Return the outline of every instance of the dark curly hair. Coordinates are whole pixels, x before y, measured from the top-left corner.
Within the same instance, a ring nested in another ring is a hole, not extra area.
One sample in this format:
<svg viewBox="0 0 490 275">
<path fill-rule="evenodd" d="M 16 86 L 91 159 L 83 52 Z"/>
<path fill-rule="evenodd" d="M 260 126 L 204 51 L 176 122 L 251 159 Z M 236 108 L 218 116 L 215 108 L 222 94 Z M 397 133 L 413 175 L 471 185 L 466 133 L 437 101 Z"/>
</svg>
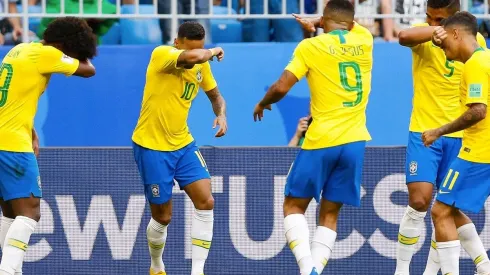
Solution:
<svg viewBox="0 0 490 275">
<path fill-rule="evenodd" d="M 180 25 L 179 29 L 178 30 L 178 38 L 185 38 L 189 40 L 203 40 L 205 36 L 205 30 L 203 26 L 199 23 L 194 21 L 187 21 Z"/>
<path fill-rule="evenodd" d="M 468 12 L 464 11 L 460 12 L 457 12 L 457 13 L 442 21 L 441 24 L 445 27 L 449 27 L 457 25 L 464 28 L 473 35 L 476 36 L 478 31 L 478 26 L 477 19 L 475 16 Z"/>
<path fill-rule="evenodd" d="M 54 45 L 66 54 L 80 60 L 92 59 L 97 54 L 97 39 L 91 28 L 84 19 L 73 17 L 64 17 L 62 18 L 57 18 L 48 25 L 43 35 L 43 40 L 48 44 Z"/>
</svg>

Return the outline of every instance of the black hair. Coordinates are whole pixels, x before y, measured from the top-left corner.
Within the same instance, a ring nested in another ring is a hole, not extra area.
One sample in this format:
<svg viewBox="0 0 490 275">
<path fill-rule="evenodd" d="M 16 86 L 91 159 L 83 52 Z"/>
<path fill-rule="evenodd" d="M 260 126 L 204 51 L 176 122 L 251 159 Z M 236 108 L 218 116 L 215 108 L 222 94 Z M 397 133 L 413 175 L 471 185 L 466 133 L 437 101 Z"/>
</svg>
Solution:
<svg viewBox="0 0 490 275">
<path fill-rule="evenodd" d="M 441 22 L 442 26 L 447 27 L 449 27 L 457 25 L 463 27 L 473 35 L 476 36 L 478 31 L 478 25 L 476 17 L 470 13 L 465 11 L 461 11 L 463 12 L 458 12 L 451 16 Z"/>
<path fill-rule="evenodd" d="M 350 1 L 346 0 L 331 0 L 327 2 L 327 3 L 324 10 L 324 15 L 328 13 L 329 14 L 341 15 L 349 18 L 349 20 L 353 20 L 355 12 L 355 9 L 353 5 Z"/>
<path fill-rule="evenodd" d="M 460 1 L 458 0 L 428 0 L 427 3 L 427 7 L 433 8 L 434 9 L 438 9 L 445 8 L 449 9 L 453 11 L 459 11 L 460 9 Z"/>
<path fill-rule="evenodd" d="M 199 23 L 194 21 L 187 21 L 180 25 L 179 29 L 178 30 L 178 38 L 185 38 L 189 40 L 203 40 L 205 36 L 205 30 L 203 26 Z"/>
<path fill-rule="evenodd" d="M 80 60 L 92 59 L 97 54 L 97 38 L 85 20 L 74 17 L 63 17 L 56 19 L 49 24 L 43 35 L 43 39 L 47 44 L 56 45 L 64 53 Z"/>
</svg>

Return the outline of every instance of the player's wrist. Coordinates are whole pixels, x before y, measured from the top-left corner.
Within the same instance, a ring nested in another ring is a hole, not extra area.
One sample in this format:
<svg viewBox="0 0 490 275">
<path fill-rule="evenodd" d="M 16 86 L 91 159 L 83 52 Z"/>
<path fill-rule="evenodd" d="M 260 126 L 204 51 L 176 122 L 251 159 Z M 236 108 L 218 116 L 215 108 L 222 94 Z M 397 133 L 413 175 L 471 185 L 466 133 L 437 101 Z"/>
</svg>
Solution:
<svg viewBox="0 0 490 275">
<path fill-rule="evenodd" d="M 211 52 L 211 56 L 213 57 L 217 55 L 217 51 L 216 48 L 212 48 L 208 50 Z"/>
</svg>

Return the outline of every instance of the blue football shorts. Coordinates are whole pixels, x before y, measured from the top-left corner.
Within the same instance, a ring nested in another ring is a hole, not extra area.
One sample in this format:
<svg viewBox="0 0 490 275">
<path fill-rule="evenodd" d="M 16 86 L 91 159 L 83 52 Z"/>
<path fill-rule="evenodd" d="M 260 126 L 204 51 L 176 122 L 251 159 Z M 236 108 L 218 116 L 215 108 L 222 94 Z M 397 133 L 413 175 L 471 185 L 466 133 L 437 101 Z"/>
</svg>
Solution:
<svg viewBox="0 0 490 275">
<path fill-rule="evenodd" d="M 13 152 L 5 151 L 0 151 L 0 197 L 5 201 L 21 198 L 29 198 L 30 196 L 41 198 L 42 196 L 40 175 L 37 161 L 34 153 Z"/>
<path fill-rule="evenodd" d="M 136 163 L 144 185 L 146 197 L 150 203 L 159 205 L 168 202 L 171 198 L 175 178 L 181 189 L 194 182 L 203 179 L 209 179 L 210 177 L 205 161 L 194 141 L 192 143 L 176 151 L 158 151 L 145 148 L 133 142 L 133 151 Z"/>
<path fill-rule="evenodd" d="M 445 178 L 441 185 L 438 193 L 436 199 L 443 203 L 465 211 L 476 213 L 480 212 L 484 205 L 486 200 L 490 194 L 490 164 L 486 163 L 477 163 L 464 160 L 460 158 L 456 158 L 451 164 Z"/>
<path fill-rule="evenodd" d="M 454 159 L 456 159 L 462 144 L 461 138 L 446 137 L 442 137 L 437 140 L 429 147 L 425 147 L 422 141 L 422 133 L 410 132 L 406 154 L 406 183 L 408 184 L 414 182 L 428 182 L 433 184 L 438 188 L 446 175 L 450 165 Z"/>
<path fill-rule="evenodd" d="M 300 150 L 292 166 L 288 175 L 285 190 L 285 196 L 297 198 L 314 198 L 319 202 L 321 197 L 328 201 L 346 204 L 354 206 L 360 206 L 360 191 L 365 148 L 366 141 L 359 141 L 322 149 L 308 150 Z"/>
</svg>

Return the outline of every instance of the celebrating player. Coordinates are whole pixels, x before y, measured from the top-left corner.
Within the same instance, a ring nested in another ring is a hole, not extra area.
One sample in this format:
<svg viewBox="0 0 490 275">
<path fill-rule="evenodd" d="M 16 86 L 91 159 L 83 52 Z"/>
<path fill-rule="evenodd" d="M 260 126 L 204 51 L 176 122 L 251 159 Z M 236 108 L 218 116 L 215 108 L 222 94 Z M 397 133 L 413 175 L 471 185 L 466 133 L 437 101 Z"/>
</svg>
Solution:
<svg viewBox="0 0 490 275">
<path fill-rule="evenodd" d="M 486 117 L 488 105 L 490 101 L 489 84 L 490 80 L 490 53 L 479 45 L 476 38 L 478 26 L 476 18 L 468 12 L 459 12 L 444 21 L 442 26 L 435 29 L 433 41 L 441 46 L 449 60 L 456 60 L 464 63 L 461 84 L 461 95 L 460 100 L 466 111 L 455 120 L 436 129 L 424 132 L 422 138 L 425 145 L 429 146 L 442 136 L 464 130 L 461 149 L 457 158 L 452 162 L 440 188 L 431 212 L 434 222 L 437 245 L 441 266 L 442 274 L 459 275 L 460 234 L 457 229 L 460 210 L 478 213 L 482 208 L 490 192 L 490 120 Z M 478 270 L 478 274 L 490 275 L 490 272 Z M 475 263 L 481 260 L 489 260 L 486 258 L 477 258 Z"/>
<path fill-rule="evenodd" d="M 311 113 L 313 120 L 308 129 L 302 148 L 290 170 L 285 188 L 284 215 L 285 234 L 290 248 L 295 256 L 302 274 L 321 274 L 331 254 L 337 235 L 337 220 L 342 204 L 360 206 L 360 187 L 365 145 L 370 136 L 367 129 L 365 112 L 370 91 L 371 81 L 373 37 L 367 29 L 354 22 L 354 7 L 348 0 L 330 0 L 325 7 L 322 19 L 325 34 L 302 41 L 296 48 L 292 59 L 277 82 L 272 85 L 265 96 L 256 106 L 254 112 L 254 119 L 262 120 L 264 109 L 271 109 L 270 105 L 281 100 L 297 81 L 306 76 L 311 92 Z M 312 198 L 321 201 L 319 223 L 310 248 L 308 226 L 304 214 Z"/>
<path fill-rule="evenodd" d="M 0 67 L 0 123 L 0 203 L 3 214 L 0 233 L 0 244 L 3 252 L 0 267 L 0 274 L 22 274 L 22 263 L 31 235 L 34 231 L 40 218 L 40 212 L 41 184 L 36 156 L 38 152 L 38 140 L 33 124 L 39 98 L 46 88 L 51 75 L 56 73 L 86 77 L 92 77 L 95 73 L 95 69 L 88 60 L 94 57 L 96 53 L 96 38 L 91 29 L 84 20 L 71 17 L 57 19 L 49 24 L 40 43 L 25 43 L 17 45 L 5 56 Z"/>
<path fill-rule="evenodd" d="M 224 136 L 227 130 L 224 99 L 219 92 L 208 61 L 215 57 L 221 62 L 225 54 L 221 48 L 204 49 L 205 30 L 198 22 L 186 22 L 179 27 L 178 37 L 174 42 L 174 46 L 159 46 L 153 52 L 148 67 L 141 113 L 132 138 L 135 159 L 144 184 L 145 193 L 150 205 L 152 217 L 147 228 L 147 236 L 151 260 L 150 275 L 166 275 L 162 257 L 167 235 L 167 227 L 170 222 L 172 211 L 171 195 L 175 179 L 196 206 L 193 215 L 191 235 L 192 239 L 192 275 L 201 275 L 210 249 L 213 233 L 213 215 L 214 201 L 211 191 L 210 175 L 205 162 L 187 126 L 187 119 L 191 103 L 197 95 L 200 86 L 203 89 L 211 102 L 216 117 L 213 127 L 220 125 L 216 137 Z"/>
<path fill-rule="evenodd" d="M 431 41 L 432 34 L 442 20 L 457 12 L 460 7 L 459 0 L 427 0 L 427 24 L 404 30 L 399 34 L 400 44 L 411 48 L 413 55 L 414 96 L 406 161 L 406 179 L 409 195 L 409 204 L 401 221 L 398 235 L 396 275 L 409 275 L 409 267 L 414 251 L 414 246 L 418 241 L 427 211 L 431 203 L 434 185 L 438 188 L 446 175 L 450 164 L 456 157 L 461 146 L 462 132 L 455 132 L 446 135 L 429 147 L 424 147 L 421 138 L 422 131 L 440 126 L 454 120 L 461 114 L 458 89 L 461 77 L 463 64 L 446 58 L 443 51 Z M 474 225 L 468 217 L 461 212 L 457 210 L 456 222 L 461 243 L 476 264 L 479 274 L 490 274 L 490 262 Z M 432 243 L 424 275 L 436 275 L 440 269 L 439 258 L 432 233 Z M 481 46 L 486 47 L 484 38 L 478 34 L 478 41 Z"/>
</svg>

